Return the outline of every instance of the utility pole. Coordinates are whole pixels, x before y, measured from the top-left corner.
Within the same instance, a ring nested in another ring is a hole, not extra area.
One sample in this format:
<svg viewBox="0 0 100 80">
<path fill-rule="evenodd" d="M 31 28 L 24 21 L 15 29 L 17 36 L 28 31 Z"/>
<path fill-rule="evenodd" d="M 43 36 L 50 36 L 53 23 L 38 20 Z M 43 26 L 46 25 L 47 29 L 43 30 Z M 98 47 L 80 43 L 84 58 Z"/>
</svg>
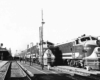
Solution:
<svg viewBox="0 0 100 80">
<path fill-rule="evenodd" d="M 40 40 L 41 52 L 41 63 L 42 61 L 41 65 L 42 69 L 44 68 L 43 59 L 43 54 L 44 56 L 43 49 L 43 26 L 45 22 L 44 23 L 43 16 L 43 10 L 41 11 L 42 15 L 42 20 L 41 25 L 42 23 L 41 30 L 41 40 L 40 38 L 41 42 Z"/>
<path fill-rule="evenodd" d="M 41 27 L 39 27 L 39 62 L 41 62 L 41 40 L 42 42 L 41 37 L 41 33 L 42 35 L 41 31 Z"/>
</svg>

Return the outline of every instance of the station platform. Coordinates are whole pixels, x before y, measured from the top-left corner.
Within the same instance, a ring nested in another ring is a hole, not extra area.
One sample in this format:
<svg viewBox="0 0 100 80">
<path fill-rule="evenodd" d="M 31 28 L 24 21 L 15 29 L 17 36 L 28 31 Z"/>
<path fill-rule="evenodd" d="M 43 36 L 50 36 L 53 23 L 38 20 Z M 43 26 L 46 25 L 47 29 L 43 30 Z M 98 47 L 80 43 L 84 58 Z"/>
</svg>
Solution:
<svg viewBox="0 0 100 80">
<path fill-rule="evenodd" d="M 0 61 L 0 67 L 1 67 L 9 61 Z"/>
<path fill-rule="evenodd" d="M 93 70 L 87 71 L 86 69 L 73 67 L 67 66 L 58 66 L 54 68 L 57 69 L 61 69 L 65 71 L 67 70 L 72 71 L 80 72 L 92 74 L 100 74 L 100 71 L 97 71 Z"/>
</svg>

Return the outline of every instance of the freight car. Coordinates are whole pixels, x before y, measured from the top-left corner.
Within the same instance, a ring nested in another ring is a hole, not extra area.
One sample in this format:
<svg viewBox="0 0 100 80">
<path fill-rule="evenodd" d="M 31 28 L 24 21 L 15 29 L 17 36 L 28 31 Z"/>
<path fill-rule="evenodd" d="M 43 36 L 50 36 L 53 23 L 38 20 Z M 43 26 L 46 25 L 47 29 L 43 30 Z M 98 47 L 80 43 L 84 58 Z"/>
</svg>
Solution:
<svg viewBox="0 0 100 80">
<path fill-rule="evenodd" d="M 59 55 L 58 54 L 60 55 L 59 59 L 56 60 L 58 64 L 60 61 L 62 64 L 63 65 L 67 65 L 75 67 L 81 67 L 89 69 L 92 68 L 90 69 L 100 70 L 100 42 L 96 37 L 83 35 L 83 36 L 80 37 L 70 42 L 65 43 L 61 44 L 55 46 L 55 50 L 54 54 L 57 55 L 57 56 L 54 57 L 56 57 Z"/>
</svg>

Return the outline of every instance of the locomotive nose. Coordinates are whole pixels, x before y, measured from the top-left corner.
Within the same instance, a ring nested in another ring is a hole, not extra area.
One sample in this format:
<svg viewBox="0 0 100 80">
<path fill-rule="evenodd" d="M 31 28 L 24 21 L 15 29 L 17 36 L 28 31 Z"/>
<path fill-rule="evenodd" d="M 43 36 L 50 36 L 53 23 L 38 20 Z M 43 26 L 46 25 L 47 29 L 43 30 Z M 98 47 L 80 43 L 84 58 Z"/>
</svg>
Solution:
<svg viewBox="0 0 100 80">
<path fill-rule="evenodd" d="M 96 53 L 99 58 L 100 56 L 100 47 L 98 47 Z"/>
</svg>

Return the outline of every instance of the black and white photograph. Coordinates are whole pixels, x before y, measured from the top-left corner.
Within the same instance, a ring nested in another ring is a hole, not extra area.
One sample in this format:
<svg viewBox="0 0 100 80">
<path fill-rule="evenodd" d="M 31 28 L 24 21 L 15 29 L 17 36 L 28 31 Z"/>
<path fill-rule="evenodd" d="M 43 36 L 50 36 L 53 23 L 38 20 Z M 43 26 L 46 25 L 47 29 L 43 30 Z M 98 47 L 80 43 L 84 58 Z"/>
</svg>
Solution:
<svg viewBox="0 0 100 80">
<path fill-rule="evenodd" d="M 0 0 L 0 80 L 100 80 L 100 0 Z"/>
</svg>

